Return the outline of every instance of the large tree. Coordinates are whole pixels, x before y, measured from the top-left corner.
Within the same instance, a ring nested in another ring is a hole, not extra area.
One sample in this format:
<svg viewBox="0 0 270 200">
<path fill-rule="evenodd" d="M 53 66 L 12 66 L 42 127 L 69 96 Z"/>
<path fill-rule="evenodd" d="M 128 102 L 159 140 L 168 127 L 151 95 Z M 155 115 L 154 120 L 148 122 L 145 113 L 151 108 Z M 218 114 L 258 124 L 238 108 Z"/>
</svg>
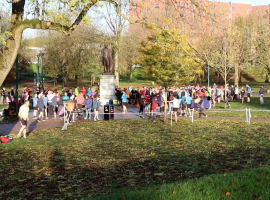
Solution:
<svg viewBox="0 0 270 200">
<path fill-rule="evenodd" d="M 193 81 L 198 74 L 201 73 L 201 68 L 202 64 L 201 60 L 196 58 L 196 55 L 194 49 L 195 47 L 190 46 L 187 39 L 184 35 L 181 35 L 180 31 L 176 29 L 168 29 L 164 31 L 153 28 L 153 34 L 147 38 L 147 41 L 143 41 L 139 50 L 141 52 L 141 56 L 137 62 L 143 67 L 143 75 L 166 87 L 171 85 L 187 83 Z"/>
<path fill-rule="evenodd" d="M 93 7 L 97 5 L 100 0 L 88 0 L 84 1 L 78 0 L 71 0 L 63 1 L 61 0 L 56 2 L 53 0 L 11 0 L 10 3 L 11 10 L 10 11 L 10 24 L 9 22 L 10 33 L 7 39 L 5 39 L 6 44 L 5 49 L 2 54 L 0 58 L 0 67 L 1 71 L 0 76 L 0 87 L 2 84 L 13 65 L 21 45 L 22 35 L 23 31 L 28 28 L 34 29 L 53 30 L 59 31 L 64 33 L 68 35 L 71 31 L 75 30 L 80 23 L 86 19 L 88 11 Z M 116 7 L 118 13 L 119 11 L 117 1 L 109 0 L 102 0 L 114 4 Z M 1 38 L 3 38 L 1 34 Z"/>
</svg>

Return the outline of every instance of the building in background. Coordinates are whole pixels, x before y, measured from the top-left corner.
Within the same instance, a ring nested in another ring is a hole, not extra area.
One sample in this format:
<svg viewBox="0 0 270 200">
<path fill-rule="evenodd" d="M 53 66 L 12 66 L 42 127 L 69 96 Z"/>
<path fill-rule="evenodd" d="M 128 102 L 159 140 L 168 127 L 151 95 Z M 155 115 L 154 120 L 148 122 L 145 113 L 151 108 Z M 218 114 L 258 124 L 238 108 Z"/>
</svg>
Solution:
<svg viewBox="0 0 270 200">
<path fill-rule="evenodd" d="M 129 16 L 131 20 L 138 21 L 145 21 L 156 24 L 164 28 L 176 28 L 181 30 L 183 34 L 187 35 L 194 43 L 201 35 L 207 34 L 211 35 L 221 33 L 222 29 L 226 29 L 237 17 L 241 17 L 246 18 L 251 15 L 258 19 L 265 19 L 270 21 L 270 5 L 258 6 L 253 6 L 250 4 L 243 4 L 227 2 L 220 2 L 199 0 L 184 0 L 180 1 L 164 0 L 138 0 L 130 3 L 130 11 Z M 147 24 L 139 23 L 130 25 L 130 35 L 134 34 L 140 37 L 144 38 L 150 33 L 146 29 Z"/>
</svg>

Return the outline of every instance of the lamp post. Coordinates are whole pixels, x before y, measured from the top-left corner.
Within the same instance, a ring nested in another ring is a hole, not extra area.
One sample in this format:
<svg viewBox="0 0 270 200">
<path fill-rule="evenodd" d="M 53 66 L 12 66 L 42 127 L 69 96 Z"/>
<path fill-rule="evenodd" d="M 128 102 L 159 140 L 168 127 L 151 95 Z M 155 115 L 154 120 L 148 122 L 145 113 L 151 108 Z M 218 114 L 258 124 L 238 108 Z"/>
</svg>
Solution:
<svg viewBox="0 0 270 200">
<path fill-rule="evenodd" d="M 41 87 L 43 88 L 44 81 L 43 70 L 43 59 L 44 53 L 39 53 L 39 55 L 41 58 L 41 75 L 42 81 L 41 79 L 42 86 Z"/>
<path fill-rule="evenodd" d="M 37 63 L 37 86 L 39 86 L 39 59 L 40 55 L 38 53 L 37 55 L 38 60 Z"/>
</svg>

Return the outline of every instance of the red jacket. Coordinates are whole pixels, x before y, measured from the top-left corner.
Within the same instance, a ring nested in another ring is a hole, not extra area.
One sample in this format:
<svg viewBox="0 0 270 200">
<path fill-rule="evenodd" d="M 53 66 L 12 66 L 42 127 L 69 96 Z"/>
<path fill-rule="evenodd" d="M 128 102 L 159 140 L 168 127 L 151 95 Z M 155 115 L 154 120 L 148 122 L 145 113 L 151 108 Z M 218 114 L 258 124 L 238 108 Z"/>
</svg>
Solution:
<svg viewBox="0 0 270 200">
<path fill-rule="evenodd" d="M 84 88 L 82 88 L 81 91 L 83 95 L 86 93 L 86 89 Z"/>
<path fill-rule="evenodd" d="M 158 105 L 154 99 L 152 102 L 152 110 L 155 110 L 158 106 Z"/>
</svg>

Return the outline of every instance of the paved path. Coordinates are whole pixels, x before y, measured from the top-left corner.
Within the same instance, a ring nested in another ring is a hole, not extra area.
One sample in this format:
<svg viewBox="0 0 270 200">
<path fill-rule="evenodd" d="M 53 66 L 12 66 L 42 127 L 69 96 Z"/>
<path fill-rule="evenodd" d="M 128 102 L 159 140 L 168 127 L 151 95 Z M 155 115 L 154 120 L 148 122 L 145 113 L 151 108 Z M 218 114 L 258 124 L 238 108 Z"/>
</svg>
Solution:
<svg viewBox="0 0 270 200">
<path fill-rule="evenodd" d="M 37 122 L 38 121 L 32 118 L 32 112 L 34 111 L 30 111 L 30 117 L 31 117 L 28 123 L 28 128 L 29 132 L 36 130 L 52 128 L 59 128 L 63 126 L 63 121 L 58 118 L 59 119 L 52 119 L 50 118 L 45 121 Z M 138 112 L 139 108 L 135 106 L 129 105 L 128 108 L 128 112 L 127 114 L 123 114 L 119 106 L 115 106 L 115 113 L 114 118 L 115 120 L 126 119 L 134 119 L 139 118 L 139 116 Z M 15 122 L 17 123 L 1 124 L 0 125 L 0 135 L 7 135 L 13 133 L 18 133 L 21 127 L 20 122 Z M 231 120 L 243 121 L 246 119 L 242 118 L 224 117 L 213 117 L 209 116 L 210 119 Z M 251 121 L 259 121 L 266 122 L 270 120 L 266 119 L 253 119 L 252 117 Z M 94 121 L 84 120 L 76 120 L 76 122 L 83 122 L 88 121 L 92 123 Z M 193 117 L 198 120 L 203 120 L 203 118 L 201 119 L 197 119 L 198 115 L 197 114 Z M 100 114 L 100 118 L 102 121 L 104 117 L 103 114 Z M 103 113 L 103 108 L 100 108 L 100 113 Z M 146 115 L 147 118 L 150 115 Z M 92 119 L 93 117 L 93 112 L 92 114 Z"/>
</svg>

